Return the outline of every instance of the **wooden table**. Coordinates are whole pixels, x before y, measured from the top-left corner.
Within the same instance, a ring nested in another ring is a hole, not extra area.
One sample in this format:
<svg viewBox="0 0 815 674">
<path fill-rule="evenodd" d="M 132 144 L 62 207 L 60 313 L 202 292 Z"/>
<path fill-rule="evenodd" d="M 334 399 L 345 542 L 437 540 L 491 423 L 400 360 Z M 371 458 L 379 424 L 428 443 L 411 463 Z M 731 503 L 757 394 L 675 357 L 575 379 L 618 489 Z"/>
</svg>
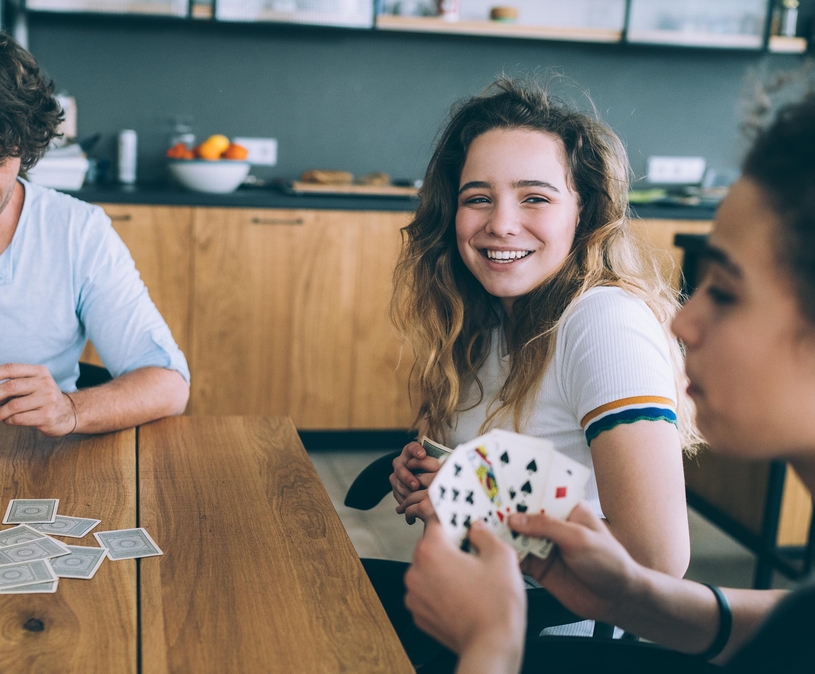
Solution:
<svg viewBox="0 0 815 674">
<path fill-rule="evenodd" d="M 60 497 L 59 513 L 103 519 L 99 530 L 144 526 L 164 551 L 164 557 L 105 562 L 91 581 L 63 579 L 56 594 L 0 596 L 0 672 L 63 672 L 145 674 L 217 672 L 221 674 L 263 672 L 413 672 L 407 658 L 290 420 L 253 417 L 177 417 L 120 433 L 52 440 L 28 429 L 0 428 L 0 507 L 15 497 Z M 95 538 L 89 537 L 69 542 L 95 546 Z"/>
</svg>

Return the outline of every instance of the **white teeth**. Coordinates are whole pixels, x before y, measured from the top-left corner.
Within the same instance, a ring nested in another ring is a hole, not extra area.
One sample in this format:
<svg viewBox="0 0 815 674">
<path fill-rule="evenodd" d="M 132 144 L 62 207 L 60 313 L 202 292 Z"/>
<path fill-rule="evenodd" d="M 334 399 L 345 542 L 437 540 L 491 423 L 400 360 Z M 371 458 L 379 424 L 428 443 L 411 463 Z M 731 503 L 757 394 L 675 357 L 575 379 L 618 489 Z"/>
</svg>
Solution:
<svg viewBox="0 0 815 674">
<path fill-rule="evenodd" d="M 486 256 L 490 259 L 496 261 L 512 260 L 521 259 L 529 255 L 533 251 L 502 251 L 486 250 Z"/>
</svg>

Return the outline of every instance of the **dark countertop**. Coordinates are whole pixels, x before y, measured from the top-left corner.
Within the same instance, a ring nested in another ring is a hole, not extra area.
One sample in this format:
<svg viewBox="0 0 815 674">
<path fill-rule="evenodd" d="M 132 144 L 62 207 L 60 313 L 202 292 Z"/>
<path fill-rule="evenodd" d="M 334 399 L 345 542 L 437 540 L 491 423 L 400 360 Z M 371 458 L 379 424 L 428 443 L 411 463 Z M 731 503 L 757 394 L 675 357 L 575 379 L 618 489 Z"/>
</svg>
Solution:
<svg viewBox="0 0 815 674">
<path fill-rule="evenodd" d="M 302 195 L 288 195 L 273 187 L 259 188 L 241 188 L 235 192 L 227 194 L 213 194 L 187 191 L 175 186 L 155 184 L 137 185 L 138 186 L 109 185 L 87 186 L 77 191 L 65 192 L 86 202 L 146 205 L 271 209 L 339 210 L 362 211 L 414 211 L 419 200 L 405 197 Z"/>
<path fill-rule="evenodd" d="M 243 188 L 229 194 L 210 194 L 187 191 L 175 186 L 156 184 L 147 184 L 138 186 L 106 185 L 90 186 L 67 193 L 86 202 L 147 205 L 273 209 L 338 210 L 361 211 L 400 211 L 409 212 L 415 210 L 418 200 L 413 198 L 397 197 L 298 195 L 286 194 L 274 187 L 260 188 L 255 187 Z M 635 216 L 646 219 L 712 220 L 716 209 L 709 206 L 646 205 L 638 204 L 631 207 Z"/>
</svg>

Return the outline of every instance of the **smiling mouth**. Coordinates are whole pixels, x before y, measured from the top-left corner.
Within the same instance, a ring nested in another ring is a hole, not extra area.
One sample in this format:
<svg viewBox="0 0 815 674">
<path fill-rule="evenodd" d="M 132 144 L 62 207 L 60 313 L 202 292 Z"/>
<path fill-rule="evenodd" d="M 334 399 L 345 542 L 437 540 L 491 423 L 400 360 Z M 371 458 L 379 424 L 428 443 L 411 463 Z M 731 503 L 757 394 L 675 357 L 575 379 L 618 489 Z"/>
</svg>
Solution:
<svg viewBox="0 0 815 674">
<path fill-rule="evenodd" d="M 509 264 L 529 256 L 535 251 L 527 250 L 500 250 L 482 249 L 481 254 L 491 261 L 502 264 Z"/>
</svg>

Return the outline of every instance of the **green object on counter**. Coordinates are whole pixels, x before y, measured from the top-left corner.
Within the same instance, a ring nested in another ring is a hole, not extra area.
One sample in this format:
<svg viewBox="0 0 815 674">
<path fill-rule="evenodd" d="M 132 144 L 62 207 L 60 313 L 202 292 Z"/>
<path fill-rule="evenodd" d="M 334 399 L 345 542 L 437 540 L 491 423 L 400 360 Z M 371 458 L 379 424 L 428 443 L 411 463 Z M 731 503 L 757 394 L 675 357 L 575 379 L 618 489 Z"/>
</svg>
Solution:
<svg viewBox="0 0 815 674">
<path fill-rule="evenodd" d="M 637 203 L 641 204 L 646 203 L 650 203 L 657 200 L 667 198 L 667 191 L 664 189 L 650 189 L 648 190 L 631 190 L 628 195 L 630 203 Z"/>
</svg>

